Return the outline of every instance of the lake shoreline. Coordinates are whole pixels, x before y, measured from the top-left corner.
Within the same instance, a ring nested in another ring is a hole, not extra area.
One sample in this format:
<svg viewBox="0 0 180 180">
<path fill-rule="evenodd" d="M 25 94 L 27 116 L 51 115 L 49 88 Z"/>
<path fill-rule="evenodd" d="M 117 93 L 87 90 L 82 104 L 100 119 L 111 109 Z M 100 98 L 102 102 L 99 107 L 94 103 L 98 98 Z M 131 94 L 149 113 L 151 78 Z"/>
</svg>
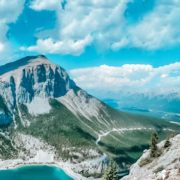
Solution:
<svg viewBox="0 0 180 180">
<path fill-rule="evenodd" d="M 26 162 L 20 159 L 15 159 L 17 160 L 9 160 L 1 161 L 0 159 L 0 170 L 8 170 L 20 168 L 27 166 L 44 166 L 55 167 L 60 169 L 66 173 L 64 174 L 66 174 L 75 180 L 84 180 L 88 178 L 83 177 L 79 174 L 75 173 L 72 169 L 72 165 L 70 163 L 66 162 L 48 162 L 44 163 L 40 162 Z"/>
<path fill-rule="evenodd" d="M 11 179 L 18 180 L 35 180 L 44 179 L 59 180 L 73 180 L 73 177 L 69 176 L 64 170 L 56 166 L 48 165 L 42 165 L 36 164 L 38 165 L 32 164 L 34 165 L 30 164 L 29 165 L 25 165 L 21 166 L 21 165 L 16 168 L 9 169 L 5 170 L 0 170 L 0 179 L 9 180 L 13 180 Z"/>
</svg>

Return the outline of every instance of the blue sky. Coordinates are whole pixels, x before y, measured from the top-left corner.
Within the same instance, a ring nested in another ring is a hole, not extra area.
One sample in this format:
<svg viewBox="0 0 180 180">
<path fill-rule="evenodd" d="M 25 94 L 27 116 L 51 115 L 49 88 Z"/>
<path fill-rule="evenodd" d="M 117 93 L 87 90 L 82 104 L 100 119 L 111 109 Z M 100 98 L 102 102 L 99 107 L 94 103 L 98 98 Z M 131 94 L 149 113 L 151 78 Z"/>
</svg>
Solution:
<svg viewBox="0 0 180 180">
<path fill-rule="evenodd" d="M 3 10 L 0 14 L 0 24 L 2 29 L 0 33 L 0 52 L 1 58 L 0 63 L 2 64 L 8 61 L 14 60 L 27 55 L 41 54 L 45 54 L 56 63 L 67 69 L 73 69 L 85 67 L 98 66 L 104 64 L 112 66 L 119 66 L 125 64 L 150 64 L 155 67 L 177 62 L 180 60 L 180 28 L 178 24 L 180 4 L 178 1 L 162 0 L 157 1 L 153 0 L 121 0 L 123 1 L 109 0 L 105 1 L 101 0 L 89 0 L 85 1 L 79 0 L 74 1 L 54 0 L 50 1 L 44 0 L 13 0 L 8 5 L 5 0 L 0 0 L 0 11 Z"/>
<path fill-rule="evenodd" d="M 180 98 L 180 25 L 179 21 L 180 17 L 180 1 L 176 0 L 91 0 L 12 0 L 7 2 L 6 0 L 0 0 L 0 64 L 4 64 L 10 61 L 13 61 L 25 56 L 43 54 L 56 63 L 67 69 L 69 74 L 78 85 L 92 94 L 102 99 L 107 98 L 119 99 L 123 93 L 126 96 L 135 93 L 145 94 L 149 96 L 161 95 L 162 96 Z"/>
</svg>

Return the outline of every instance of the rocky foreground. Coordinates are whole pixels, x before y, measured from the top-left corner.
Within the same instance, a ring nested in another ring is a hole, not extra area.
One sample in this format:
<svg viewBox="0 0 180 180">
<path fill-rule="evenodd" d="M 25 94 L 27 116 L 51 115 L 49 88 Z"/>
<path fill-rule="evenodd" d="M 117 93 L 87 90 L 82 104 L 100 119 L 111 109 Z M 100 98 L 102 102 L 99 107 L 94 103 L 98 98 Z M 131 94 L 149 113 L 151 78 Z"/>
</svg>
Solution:
<svg viewBox="0 0 180 180">
<path fill-rule="evenodd" d="M 158 145 L 160 153 L 160 156 L 156 158 L 151 159 L 150 156 L 150 150 L 146 150 L 138 161 L 131 167 L 129 175 L 123 178 L 123 180 L 173 180 L 179 180 L 180 178 L 180 135 L 176 135 L 176 136 L 170 139 L 170 143 L 169 147 L 164 147 L 165 140 L 158 144 Z"/>
</svg>

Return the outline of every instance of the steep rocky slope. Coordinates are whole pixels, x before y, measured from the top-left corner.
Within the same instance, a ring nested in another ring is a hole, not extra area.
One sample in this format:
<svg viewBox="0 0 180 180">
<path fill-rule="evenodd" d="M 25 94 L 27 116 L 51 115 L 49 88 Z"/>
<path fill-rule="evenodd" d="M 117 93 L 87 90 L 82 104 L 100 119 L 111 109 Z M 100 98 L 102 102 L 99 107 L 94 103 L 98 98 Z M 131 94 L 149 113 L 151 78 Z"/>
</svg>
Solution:
<svg viewBox="0 0 180 180">
<path fill-rule="evenodd" d="M 142 162 L 148 161 L 146 160 L 149 159 L 150 150 L 144 152 L 141 158 L 133 165 L 132 166 L 130 170 L 130 174 L 126 177 L 123 178 L 123 180 L 145 180 L 143 179 L 150 180 L 179 180 L 180 178 L 180 135 L 178 135 L 170 139 L 170 146 L 165 148 L 164 149 L 164 145 L 165 141 L 162 141 L 162 142 L 158 144 L 159 150 L 160 148 L 161 153 L 159 157 L 153 159 L 152 162 L 146 163 L 143 166 Z"/>
<path fill-rule="evenodd" d="M 40 140 L 45 145 L 40 148 L 41 151 L 47 145 L 52 147 L 54 156 L 54 161 L 58 161 L 62 160 L 80 164 L 80 168 L 74 169 L 85 176 L 98 176 L 102 173 L 105 166 L 101 165 L 107 160 L 107 156 L 115 159 L 122 169 L 127 169 L 129 165 L 136 161 L 142 151 L 148 144 L 149 137 L 153 131 L 157 131 L 162 139 L 172 132 L 179 132 L 179 126 L 162 120 L 133 115 L 116 111 L 78 87 L 70 78 L 65 70 L 59 66 L 51 63 L 46 57 L 42 56 L 36 56 L 26 57 L 14 62 L 0 67 L 0 159 L 6 160 L 19 158 L 23 159 L 35 157 L 37 155 L 39 148 L 34 145 L 29 148 L 26 138 L 31 139 L 36 138 L 38 143 Z M 34 152 L 28 154 L 30 148 Z M 90 163 L 93 170 L 89 170 Z"/>
</svg>

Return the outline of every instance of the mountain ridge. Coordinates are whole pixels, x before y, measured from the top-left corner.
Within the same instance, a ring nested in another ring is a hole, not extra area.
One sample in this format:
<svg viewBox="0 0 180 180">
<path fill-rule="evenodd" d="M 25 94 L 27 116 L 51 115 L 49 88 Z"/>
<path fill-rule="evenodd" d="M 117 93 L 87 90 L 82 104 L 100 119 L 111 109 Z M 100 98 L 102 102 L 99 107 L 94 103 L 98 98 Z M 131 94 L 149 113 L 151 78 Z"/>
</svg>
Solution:
<svg viewBox="0 0 180 180">
<path fill-rule="evenodd" d="M 38 61 L 38 58 L 42 59 L 41 60 L 40 64 L 41 62 L 42 64 L 43 60 L 47 63 L 48 61 L 47 57 L 44 55 L 39 55 L 35 56 L 27 56 L 18 60 L 5 64 L 0 66 L 0 76 L 8 72 L 15 70 L 20 67 L 25 66 L 33 62 L 34 61 Z"/>
<path fill-rule="evenodd" d="M 19 158 L 20 156 L 29 158 L 37 154 L 36 147 L 32 147 L 34 153 L 29 155 L 26 152 L 29 152 L 29 146 L 25 147 L 26 151 L 24 152 L 23 147 L 19 148 L 18 138 L 22 140 L 25 145 L 27 140 L 21 137 L 32 137 L 38 140 L 42 140 L 49 145 L 55 150 L 54 159 L 58 160 L 63 159 L 70 160 L 78 165 L 81 170 L 84 170 L 82 166 L 85 163 L 88 174 L 81 173 L 84 176 L 92 176 L 96 173 L 100 176 L 104 170 L 102 158 L 103 154 L 116 160 L 121 169 L 125 169 L 137 159 L 142 151 L 148 144 L 149 138 L 152 132 L 157 130 L 162 138 L 173 132 L 179 132 L 179 126 L 165 121 L 158 120 L 148 117 L 133 115 L 126 113 L 120 112 L 110 107 L 77 86 L 64 69 L 47 61 L 43 56 L 32 57 L 36 59 L 25 58 L 27 61 L 32 63 L 30 67 L 21 63 L 20 69 L 16 66 L 11 68 L 12 64 L 5 66 L 1 66 L 0 70 L 4 67 L 8 67 L 5 74 L 0 75 L 4 82 L 0 82 L 0 135 L 0 139 L 2 146 L 0 146 L 0 159 Z M 94 159 L 100 158 L 99 165 L 101 169 L 93 168 L 89 171 L 91 165 L 84 162 Z M 11 73 L 15 71 L 19 73 Z M 81 172 L 78 168 L 78 173 Z M 10 69 L 9 74 L 7 71 Z M 40 150 L 45 151 L 45 149 Z"/>
</svg>

